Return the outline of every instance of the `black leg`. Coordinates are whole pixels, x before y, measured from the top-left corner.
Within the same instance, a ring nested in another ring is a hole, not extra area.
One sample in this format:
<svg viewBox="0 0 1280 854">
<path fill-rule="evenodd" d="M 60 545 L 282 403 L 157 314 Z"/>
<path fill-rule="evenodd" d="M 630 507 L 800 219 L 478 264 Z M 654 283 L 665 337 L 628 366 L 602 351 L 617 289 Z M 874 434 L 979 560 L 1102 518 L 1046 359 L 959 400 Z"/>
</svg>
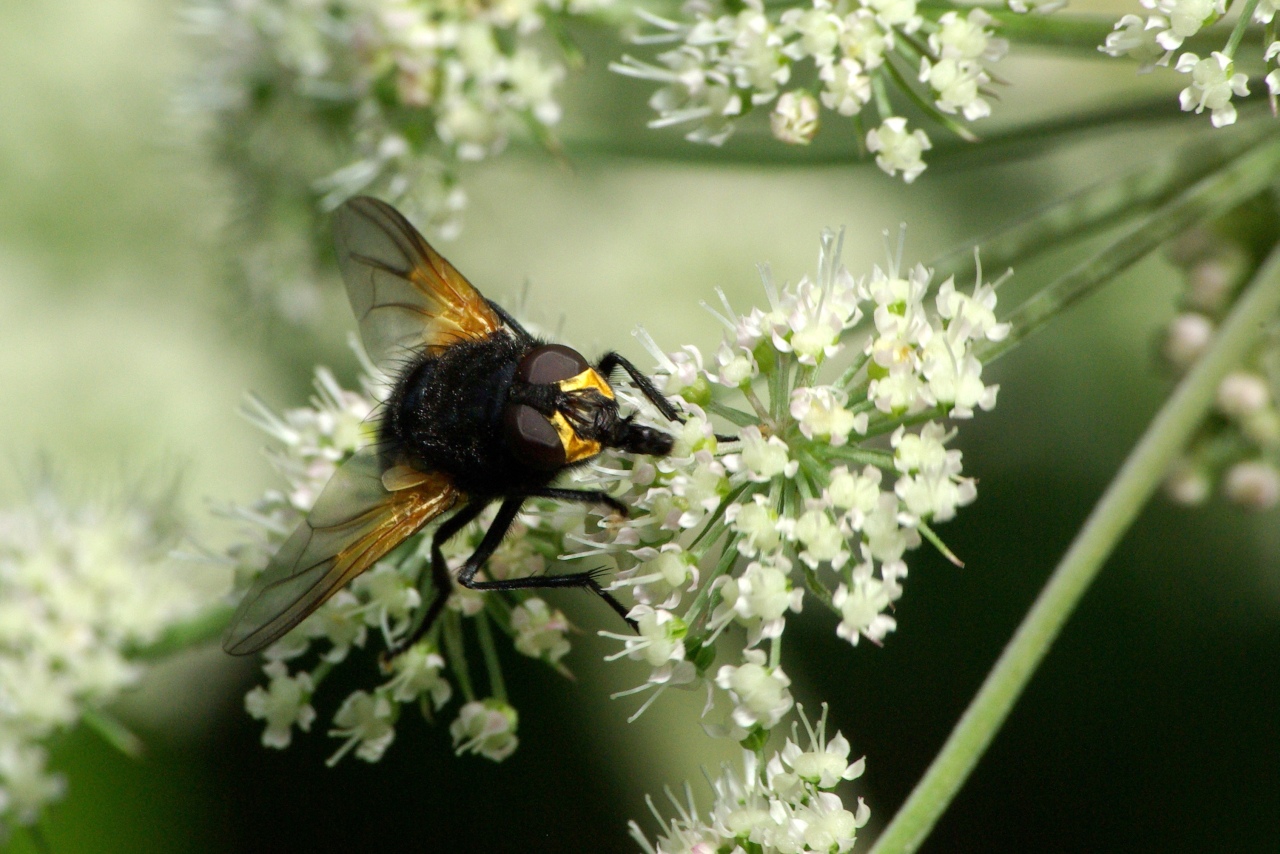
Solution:
<svg viewBox="0 0 1280 854">
<path fill-rule="evenodd" d="M 527 341 L 531 342 L 535 340 L 533 336 L 511 315 L 507 311 L 494 301 L 486 299 L 488 304 L 506 325 L 515 331 Z"/>
<path fill-rule="evenodd" d="M 603 491 L 578 490 L 550 487 L 523 493 L 525 498 L 544 498 L 569 502 L 592 504 L 602 504 L 621 516 L 626 517 L 630 515 L 628 506 Z"/>
<path fill-rule="evenodd" d="M 596 580 L 599 570 L 553 576 L 539 575 L 520 578 L 485 581 L 476 581 L 474 577 L 499 544 L 512 524 L 526 497 L 520 496 L 505 499 L 492 525 L 474 554 L 466 562 L 458 573 L 458 582 L 469 589 L 478 590 L 512 590 L 529 589 L 584 588 L 594 592 L 603 599 L 635 630 L 637 625 L 627 617 L 627 609 L 602 587 Z M 546 493 L 567 493 L 573 496 L 570 500 L 584 500 L 581 496 L 591 496 L 591 500 L 595 500 L 596 494 L 569 490 L 546 490 L 535 493 L 536 497 L 562 497 Z"/>
<path fill-rule="evenodd" d="M 607 380 L 618 367 L 622 368 L 645 397 L 670 421 L 683 423 L 683 419 L 669 400 L 656 389 L 650 380 L 631 363 L 616 352 L 608 352 L 600 360 L 596 369 Z"/>
<path fill-rule="evenodd" d="M 481 514 L 487 505 L 488 501 L 472 501 L 440 525 L 433 537 L 431 549 L 431 562 L 432 580 L 435 594 L 421 621 L 411 634 L 390 647 L 384 654 L 384 661 L 396 657 L 411 647 L 427 634 L 439 617 L 451 593 L 452 585 L 447 563 L 441 551 L 442 545 Z"/>
</svg>

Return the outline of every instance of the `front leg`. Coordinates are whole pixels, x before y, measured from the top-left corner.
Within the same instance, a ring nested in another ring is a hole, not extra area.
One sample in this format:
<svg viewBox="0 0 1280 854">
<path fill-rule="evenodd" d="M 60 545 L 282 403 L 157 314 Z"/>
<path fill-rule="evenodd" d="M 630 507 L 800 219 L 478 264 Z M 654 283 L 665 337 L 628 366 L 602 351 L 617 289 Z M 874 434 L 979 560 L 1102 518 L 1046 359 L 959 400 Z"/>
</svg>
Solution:
<svg viewBox="0 0 1280 854">
<path fill-rule="evenodd" d="M 632 363 L 616 352 L 608 352 L 600 360 L 596 370 L 607 380 L 618 367 L 622 368 L 645 397 L 670 421 L 684 423 L 683 419 L 669 399 L 659 392 L 650 379 L 636 368 Z"/>
</svg>

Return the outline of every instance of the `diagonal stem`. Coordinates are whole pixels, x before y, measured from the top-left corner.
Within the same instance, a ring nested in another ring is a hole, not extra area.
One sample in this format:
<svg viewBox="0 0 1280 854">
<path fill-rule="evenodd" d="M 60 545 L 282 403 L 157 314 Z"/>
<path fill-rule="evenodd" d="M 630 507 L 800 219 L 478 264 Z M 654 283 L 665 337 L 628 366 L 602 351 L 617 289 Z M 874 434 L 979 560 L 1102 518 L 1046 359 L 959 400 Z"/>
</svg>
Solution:
<svg viewBox="0 0 1280 854">
<path fill-rule="evenodd" d="M 985 364 L 1012 348 L 1070 307 L 1096 290 L 1170 238 L 1196 223 L 1212 220 L 1259 192 L 1280 173 L 1280 141 L 1273 137 L 1220 170 L 1202 179 L 1138 224 L 1126 230 L 1105 248 L 1042 289 L 1019 306 L 1005 319 L 1012 323 L 1012 333 L 1000 342 L 981 342 L 975 349 L 975 355 Z"/>
<path fill-rule="evenodd" d="M 897 854 L 914 851 L 920 846 L 985 751 L 1064 624 L 1118 542 L 1157 487 L 1172 460 L 1184 446 L 1210 408 L 1218 382 L 1255 346 L 1280 309 L 1280 251 L 1277 247 L 1235 305 L 1209 350 L 1178 386 L 1152 422 L 1093 511 L 931 766 L 873 847 L 872 854 Z"/>
</svg>

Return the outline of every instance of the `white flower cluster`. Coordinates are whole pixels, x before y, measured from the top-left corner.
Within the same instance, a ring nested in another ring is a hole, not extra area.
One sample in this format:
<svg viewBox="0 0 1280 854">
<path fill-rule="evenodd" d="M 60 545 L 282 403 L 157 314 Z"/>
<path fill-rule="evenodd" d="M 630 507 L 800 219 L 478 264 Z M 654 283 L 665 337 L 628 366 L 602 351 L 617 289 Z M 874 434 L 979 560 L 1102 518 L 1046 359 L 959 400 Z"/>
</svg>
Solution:
<svg viewBox="0 0 1280 854">
<path fill-rule="evenodd" d="M 838 733 L 828 741 L 825 736 L 825 710 L 815 729 L 805 720 L 809 747 L 802 750 L 796 726 L 781 752 L 764 761 L 753 752 L 744 750 L 741 773 L 726 765 L 711 783 L 716 797 L 705 819 L 699 811 L 686 784 L 684 801 L 667 792 L 678 817 L 664 820 L 650 799 L 650 808 L 663 830 L 652 844 L 634 821 L 630 823 L 631 834 L 647 854 L 685 854 L 689 852 L 754 851 L 763 854 L 790 854 L 847 852 L 853 848 L 858 830 L 869 821 L 870 810 L 860 798 L 854 811 L 847 809 L 833 790 L 840 782 L 857 779 L 864 771 L 864 759 L 849 763 L 850 744 Z"/>
<path fill-rule="evenodd" d="M 1139 0 L 1149 12 L 1145 18 L 1134 14 L 1124 14 L 1099 50 L 1113 57 L 1126 56 L 1139 61 L 1139 72 L 1147 72 L 1158 66 L 1167 66 L 1186 40 L 1224 17 L 1229 5 L 1226 0 Z M 1181 52 L 1174 64 L 1175 70 L 1189 75 L 1189 85 L 1178 95 L 1181 109 L 1199 114 L 1208 108 L 1214 128 L 1233 124 L 1238 116 L 1232 97 L 1249 95 L 1248 76 L 1235 70 L 1234 57 L 1236 40 L 1234 35 L 1226 47 L 1203 58 L 1188 51 Z M 1264 79 L 1272 95 L 1280 94 L 1280 40 L 1275 40 L 1272 22 L 1280 5 L 1274 0 L 1259 0 L 1250 18 L 1241 18 L 1235 26 L 1242 29 L 1252 23 L 1265 25 L 1270 41 L 1264 52 L 1264 61 L 1273 68 Z"/>
<path fill-rule="evenodd" d="M 820 106 L 869 128 L 865 140 L 882 170 L 911 182 L 925 167 L 921 155 L 931 144 L 923 130 L 907 130 L 906 119 L 896 114 L 888 98 L 888 87 L 910 85 L 894 63 L 916 69 L 921 91 L 904 92 L 909 100 L 925 102 L 939 119 L 957 115 L 970 122 L 990 115 L 987 87 L 993 80 L 986 66 L 1004 57 L 1008 44 L 993 35 L 994 18 L 980 8 L 941 12 L 919 8 L 915 0 L 822 0 L 768 7 L 760 0 L 689 4 L 686 19 L 674 20 L 644 15 L 659 32 L 636 39 L 639 44 L 676 44 L 656 57 L 656 64 L 628 56 L 612 66 L 615 72 L 663 84 L 649 102 L 659 115 L 649 126 L 691 125 L 687 139 L 719 145 L 733 133 L 736 121 L 753 107 L 774 104 L 769 123 L 775 137 L 787 143 L 808 144 L 819 129 Z M 874 127 L 864 117 L 864 110 L 879 117 Z M 812 78 L 802 85 L 794 84 L 802 76 Z"/>
<path fill-rule="evenodd" d="M 962 476 L 960 451 L 946 447 L 954 434 L 932 417 L 966 418 L 995 405 L 997 387 L 984 384 L 972 344 L 1003 339 L 1010 327 L 996 321 L 994 286 L 981 283 L 968 295 L 947 280 L 928 298 L 929 271 L 919 266 L 900 275 L 897 264 L 856 281 L 839 262 L 840 238 L 828 231 L 822 237 L 817 276 L 780 289 L 762 267 L 768 306 L 739 316 L 726 303 L 719 317 L 729 332 L 710 362 L 694 346 L 666 356 L 648 339 L 659 365 L 656 382 L 682 403 L 686 414 L 671 455 L 654 461 L 614 458 L 594 467 L 594 487 L 611 491 L 632 509 L 628 519 L 611 521 L 581 544 L 580 556 L 612 556 L 620 572 L 612 589 L 633 595 L 639 634 L 603 633 L 624 645 L 613 657 L 643 661 L 651 670 L 646 682 L 626 694 L 652 691 L 637 715 L 667 687 L 712 684 L 723 690 L 729 709 L 723 722 L 708 729 L 741 740 L 775 727 L 793 706 L 788 677 L 776 658 L 759 646 L 780 640 L 788 613 L 800 612 L 804 595 L 798 577 L 841 617 L 837 633 L 854 644 L 862 637 L 878 643 L 897 625 L 890 613 L 908 570 L 903 555 L 977 496 L 973 479 Z M 708 674 L 713 642 L 734 624 L 745 632 L 739 660 Z M 818 382 L 820 367 L 847 361 L 846 370 L 834 383 Z M 708 413 L 737 426 L 731 443 L 715 434 Z"/>
<path fill-rule="evenodd" d="M 787 615 L 801 610 L 804 586 L 839 615 L 839 636 L 878 643 L 896 626 L 890 610 L 903 591 L 905 552 L 937 537 L 929 526 L 950 519 L 977 495 L 942 418 L 966 418 L 995 404 L 997 388 L 984 384 L 972 344 L 1002 339 L 1009 327 L 995 321 L 995 287 L 985 283 L 964 294 L 949 279 L 930 294 L 930 272 L 919 266 L 900 275 L 898 262 L 856 281 L 840 263 L 840 237 L 825 232 L 816 276 L 779 289 L 763 268 L 768 307 L 737 316 L 725 301 L 722 320 L 729 331 L 710 365 L 692 345 L 668 356 L 649 342 L 661 365 L 655 381 L 685 411 L 670 456 L 653 458 L 609 453 L 569 474 L 577 486 L 607 491 L 630 508 L 628 519 L 575 503 L 532 501 L 483 570 L 490 579 L 540 574 L 559 558 L 611 557 L 619 571 L 611 589 L 634 600 L 630 615 L 638 631 L 610 633 L 622 646 L 611 658 L 644 662 L 649 674 L 631 693 L 649 692 L 637 715 L 669 686 L 718 688 L 724 715 L 707 729 L 751 744 L 779 724 L 795 705 L 778 653 Z M 504 696 L 477 697 L 466 664 L 463 621 L 471 621 L 487 667 L 496 667 L 492 626 L 509 636 L 516 650 L 563 672 L 571 625 L 532 591 L 478 592 L 455 588 L 438 628 L 394 662 L 383 683 L 346 698 L 328 731 L 343 741 L 333 760 L 350 752 L 372 762 L 390 745 L 404 703 L 439 711 L 459 690 L 464 703 L 451 729 L 458 750 L 501 759 L 515 747 L 517 715 Z M 265 652 L 267 684 L 250 691 L 245 707 L 265 724 L 263 743 L 280 748 L 316 721 L 310 700 L 329 671 L 376 632 L 387 646 L 405 635 L 421 608 L 432 526 L 396 549 Z M 362 395 L 343 390 L 321 369 L 312 406 L 278 415 L 255 403 L 249 415 L 278 441 L 273 457 L 290 486 L 236 513 L 256 529 L 234 552 L 245 585 L 300 520 L 339 461 L 373 438 L 367 419 L 383 390 L 370 382 Z M 446 544 L 445 555 L 454 568 L 475 550 L 491 512 Z M 729 633 L 742 638 L 739 655 L 713 669 L 716 639 Z M 647 402 L 619 386 L 618 397 L 644 412 Z M 719 436 L 710 419 L 728 421 L 736 436 Z M 821 371 L 842 367 L 839 379 L 819 382 Z"/>
<path fill-rule="evenodd" d="M 400 200 L 444 236 L 456 231 L 467 198 L 456 180 L 456 163 L 486 158 L 502 150 L 511 134 L 530 130 L 544 137 L 562 116 L 555 92 L 566 73 L 565 50 L 556 40 L 564 18 L 596 12 L 611 0 L 512 0 L 498 3 L 428 2 L 413 0 L 190 0 L 186 17 L 212 53 L 195 92 L 202 107 L 215 113 L 228 132 L 249 132 L 279 109 L 305 116 L 325 138 L 355 141 L 355 159 L 331 174 L 311 176 L 329 208 L 372 187 L 391 200 Z"/>
<path fill-rule="evenodd" d="M 1192 506 L 1206 502 L 1217 488 L 1231 502 L 1252 510 L 1267 510 L 1280 503 L 1280 377 L 1280 349 L 1274 340 L 1268 340 L 1218 384 L 1215 412 L 1167 476 L 1164 489 L 1172 500 Z M 1238 292 L 1258 266 L 1242 243 L 1224 236 L 1219 229 L 1201 228 L 1182 235 L 1170 246 L 1169 259 L 1183 271 L 1187 282 L 1181 309 L 1166 328 L 1162 351 L 1166 363 L 1178 374 L 1188 370 L 1209 346 L 1220 322 L 1224 319 Z"/>
<path fill-rule="evenodd" d="M 416 582 L 427 561 L 427 539 L 416 537 L 324 603 L 305 622 L 264 652 L 266 684 L 252 689 L 244 699 L 247 713 L 264 722 L 263 745 L 283 749 L 291 743 L 294 728 L 308 732 L 317 717 L 311 701 L 323 678 L 354 649 L 366 646 L 370 631 L 377 632 L 388 645 L 406 634 L 422 602 Z M 289 484 L 285 491 L 270 491 L 251 507 L 233 508 L 229 514 L 247 524 L 246 539 L 230 551 L 242 588 L 250 582 L 314 503 L 338 464 L 359 448 L 375 440 L 370 416 L 387 389 L 367 373 L 361 393 L 343 389 L 327 369 L 317 368 L 312 405 L 277 414 L 253 398 L 244 413 L 276 441 L 269 456 Z M 349 753 L 367 761 L 377 761 L 394 739 L 396 723 L 405 704 L 437 712 L 453 699 L 454 689 L 446 674 L 450 669 L 435 642 L 423 641 L 392 660 L 383 682 L 371 691 L 356 690 L 341 703 L 328 734 L 343 741 L 330 760 L 333 764 Z M 566 635 L 572 628 L 562 613 L 535 596 L 520 596 L 507 608 L 486 610 L 486 597 L 460 588 L 449 602 L 452 615 L 497 621 L 511 636 L 516 650 L 558 668 L 570 646 Z M 457 750 L 501 761 L 516 748 L 516 710 L 500 698 L 476 699 L 471 693 L 469 676 L 455 674 L 467 699 L 450 729 Z M 485 569 L 494 578 L 542 572 L 544 557 L 523 523 L 518 523 Z M 475 549 L 484 524 L 470 528 L 445 546 L 446 557 L 456 566 Z M 306 660 L 311 669 L 289 670 L 289 664 Z M 456 634 L 462 630 L 456 625 L 445 630 Z"/>
<path fill-rule="evenodd" d="M 15 827 L 34 824 L 44 806 L 61 795 L 65 787 L 63 777 L 48 770 L 44 739 L 74 726 L 86 715 L 106 717 L 105 707 L 139 679 L 144 667 L 130 658 L 131 650 L 155 641 L 164 629 L 194 614 L 201 604 L 201 591 L 169 555 L 179 535 L 164 499 L 113 507 L 92 501 L 75 506 L 62 499 L 51 484 L 43 483 L 26 506 L 0 510 L 0 840 Z"/>
</svg>

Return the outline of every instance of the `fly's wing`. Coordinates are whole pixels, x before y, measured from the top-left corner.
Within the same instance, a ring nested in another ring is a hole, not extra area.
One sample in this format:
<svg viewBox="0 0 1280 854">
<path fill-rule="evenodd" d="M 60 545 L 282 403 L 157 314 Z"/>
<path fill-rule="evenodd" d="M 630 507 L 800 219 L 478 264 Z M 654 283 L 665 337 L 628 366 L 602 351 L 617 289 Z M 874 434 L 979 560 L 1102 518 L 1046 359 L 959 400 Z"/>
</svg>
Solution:
<svg viewBox="0 0 1280 854">
<path fill-rule="evenodd" d="M 502 328 L 502 320 L 490 305 L 451 264 L 438 254 L 405 218 L 391 206 L 370 197 L 356 197 L 344 203 L 335 213 L 335 237 L 338 259 L 365 348 L 375 364 L 392 375 L 409 354 L 426 348 L 439 349 L 464 340 L 486 338 Z"/>
<path fill-rule="evenodd" d="M 437 473 L 416 473 L 416 477 L 404 477 L 401 466 L 385 472 L 375 450 L 366 447 L 338 468 L 305 520 L 284 543 L 245 596 L 233 618 L 222 645 L 228 653 L 241 655 L 255 652 L 273 643 L 317 609 L 324 601 L 439 514 L 453 506 L 459 496 L 447 477 Z"/>
</svg>

